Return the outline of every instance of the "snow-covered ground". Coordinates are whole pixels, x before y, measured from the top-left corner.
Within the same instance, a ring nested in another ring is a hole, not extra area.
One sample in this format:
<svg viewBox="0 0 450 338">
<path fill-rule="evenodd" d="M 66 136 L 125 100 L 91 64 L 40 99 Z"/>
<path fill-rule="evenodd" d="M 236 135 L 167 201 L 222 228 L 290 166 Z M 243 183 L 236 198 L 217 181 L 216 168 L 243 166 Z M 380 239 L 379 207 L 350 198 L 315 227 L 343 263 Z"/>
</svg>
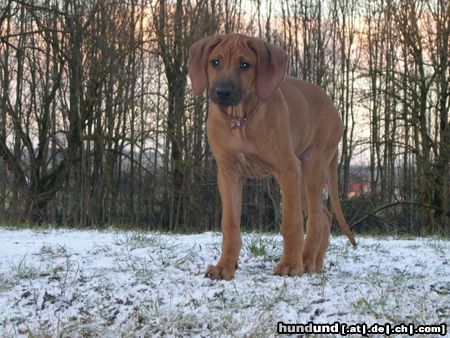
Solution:
<svg viewBox="0 0 450 338">
<path fill-rule="evenodd" d="M 244 244 L 240 259 L 240 267 L 233 282 L 215 281 L 204 278 L 205 266 L 216 261 L 220 253 L 221 236 L 218 232 L 195 235 L 173 235 L 139 232 L 107 232 L 60 230 L 11 230 L 0 227 L 0 336 L 104 336 L 108 337 L 153 336 L 276 336 L 277 323 L 344 323 L 349 326 L 364 323 L 371 327 L 377 323 L 397 325 L 401 323 L 416 325 L 435 324 L 448 330 L 450 323 L 450 240 L 431 238 L 422 239 L 358 238 L 358 247 L 354 250 L 344 237 L 332 237 L 326 259 L 324 273 L 293 278 L 273 276 L 270 272 L 281 254 L 281 236 L 275 235 L 247 234 L 243 236 Z"/>
</svg>

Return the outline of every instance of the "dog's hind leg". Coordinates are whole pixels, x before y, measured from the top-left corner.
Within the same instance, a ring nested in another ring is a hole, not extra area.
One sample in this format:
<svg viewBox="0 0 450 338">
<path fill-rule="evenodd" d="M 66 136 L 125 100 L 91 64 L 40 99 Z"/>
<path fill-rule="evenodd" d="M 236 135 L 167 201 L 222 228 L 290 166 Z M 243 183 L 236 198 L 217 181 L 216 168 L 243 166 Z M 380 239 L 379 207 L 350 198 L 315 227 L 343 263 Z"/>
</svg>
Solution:
<svg viewBox="0 0 450 338">
<path fill-rule="evenodd" d="M 325 206 L 322 206 L 322 226 L 321 235 L 319 239 L 317 244 L 319 247 L 318 252 L 315 263 L 315 271 L 318 272 L 323 270 L 323 266 L 325 255 L 329 244 L 330 230 L 331 232 L 332 215 Z M 301 191 L 302 197 L 302 205 L 304 213 L 307 215 L 308 210 L 307 206 L 308 206 L 306 193 L 304 187 L 304 182 L 302 178 L 302 187 Z"/>
</svg>

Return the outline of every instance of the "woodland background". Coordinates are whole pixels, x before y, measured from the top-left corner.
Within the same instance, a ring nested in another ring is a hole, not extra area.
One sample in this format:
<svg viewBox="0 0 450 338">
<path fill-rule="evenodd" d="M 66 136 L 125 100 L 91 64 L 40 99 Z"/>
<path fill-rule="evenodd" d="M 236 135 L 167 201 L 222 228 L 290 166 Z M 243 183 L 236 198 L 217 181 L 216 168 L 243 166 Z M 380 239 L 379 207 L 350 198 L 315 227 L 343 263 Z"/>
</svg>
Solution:
<svg viewBox="0 0 450 338">
<path fill-rule="evenodd" d="M 450 206 L 449 195 L 450 130 L 449 125 L 450 95 L 450 5 L 448 0 L 280 0 L 157 1 L 153 0 L 99 1 L 77 0 L 0 0 L 0 221 L 4 223 L 46 223 L 82 226 L 122 225 L 176 231 L 202 231 L 220 226 L 220 201 L 217 189 L 215 164 L 207 144 L 205 129 L 207 98 L 193 98 L 187 76 L 188 49 L 195 40 L 216 33 L 239 32 L 261 37 L 284 48 L 290 54 L 288 73 L 318 84 L 325 88 L 338 107 L 345 125 L 339 169 L 341 198 L 347 219 L 354 230 L 399 233 L 449 233 Z M 280 221 L 280 195 L 276 182 L 269 178 L 262 180 L 247 180 L 244 190 L 243 228 L 265 230 L 275 229 Z"/>
</svg>

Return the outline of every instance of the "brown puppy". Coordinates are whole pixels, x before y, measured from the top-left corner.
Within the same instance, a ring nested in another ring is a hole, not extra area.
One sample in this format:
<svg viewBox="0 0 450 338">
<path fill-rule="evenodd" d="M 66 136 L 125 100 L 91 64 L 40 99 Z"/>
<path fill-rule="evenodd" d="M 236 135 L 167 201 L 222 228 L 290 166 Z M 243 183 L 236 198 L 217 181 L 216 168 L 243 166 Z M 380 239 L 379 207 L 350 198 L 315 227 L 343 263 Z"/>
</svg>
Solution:
<svg viewBox="0 0 450 338">
<path fill-rule="evenodd" d="M 242 176 L 259 178 L 272 175 L 276 178 L 282 190 L 283 220 L 280 227 L 284 242 L 283 256 L 272 272 L 278 275 L 298 275 L 304 272 L 316 272 L 322 270 L 325 252 L 328 246 L 332 215 L 321 203 L 322 188 L 327 184 L 332 206 L 340 227 L 354 246 L 355 241 L 342 213 L 338 198 L 337 183 L 338 144 L 344 130 L 338 113 L 331 100 L 323 90 L 317 86 L 294 78 L 286 77 L 287 56 L 283 50 L 262 40 L 237 34 L 212 36 L 198 41 L 191 46 L 189 58 L 189 74 L 194 94 L 199 96 L 207 89 L 211 101 L 207 123 L 207 136 L 218 167 L 218 181 L 222 204 L 222 220 L 223 242 L 222 254 L 216 266 L 208 266 L 206 276 L 215 279 L 233 279 L 241 248 L 240 223 L 242 196 Z M 306 239 L 304 244 L 302 206 L 308 214 Z"/>
</svg>

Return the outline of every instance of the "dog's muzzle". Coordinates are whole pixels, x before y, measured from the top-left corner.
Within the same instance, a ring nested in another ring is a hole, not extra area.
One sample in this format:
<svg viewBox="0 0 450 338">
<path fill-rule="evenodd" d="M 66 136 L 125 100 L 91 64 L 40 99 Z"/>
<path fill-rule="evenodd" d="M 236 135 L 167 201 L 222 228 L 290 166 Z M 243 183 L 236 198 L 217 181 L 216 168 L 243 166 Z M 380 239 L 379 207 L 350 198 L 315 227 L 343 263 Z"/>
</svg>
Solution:
<svg viewBox="0 0 450 338">
<path fill-rule="evenodd" d="M 240 88 L 229 81 L 224 82 L 220 82 L 210 88 L 209 93 L 210 98 L 214 103 L 218 104 L 223 107 L 237 105 L 242 99 L 242 92 Z"/>
</svg>

